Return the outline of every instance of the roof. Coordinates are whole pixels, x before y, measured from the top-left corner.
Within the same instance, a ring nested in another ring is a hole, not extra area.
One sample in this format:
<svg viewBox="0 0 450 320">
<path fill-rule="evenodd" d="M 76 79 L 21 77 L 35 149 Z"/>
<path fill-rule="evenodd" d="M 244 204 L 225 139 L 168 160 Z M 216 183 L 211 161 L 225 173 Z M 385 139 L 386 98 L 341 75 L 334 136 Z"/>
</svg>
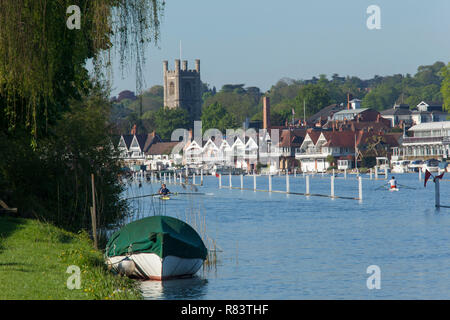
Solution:
<svg viewBox="0 0 450 320">
<path fill-rule="evenodd" d="M 383 111 L 381 111 L 381 115 L 383 116 L 394 115 L 411 115 L 412 112 L 409 110 L 402 108 L 391 108 Z"/>
<path fill-rule="evenodd" d="M 369 110 L 369 108 L 362 108 L 358 109 L 348 109 L 342 110 L 338 112 L 335 113 L 335 115 L 339 115 L 352 114 L 358 114 L 367 110 Z"/>
<path fill-rule="evenodd" d="M 440 122 L 432 122 L 422 123 L 414 126 L 409 129 L 408 131 L 426 131 L 431 130 L 446 129 L 450 129 L 450 121 L 442 121 Z"/>
<path fill-rule="evenodd" d="M 328 120 L 328 118 L 332 116 L 333 114 L 342 110 L 344 110 L 344 106 L 341 106 L 337 104 L 332 104 L 322 109 L 307 119 L 307 122 L 314 123 L 318 121 L 319 119 Z"/>
<path fill-rule="evenodd" d="M 288 130 L 283 130 L 281 133 L 279 146 L 282 147 L 300 147 L 306 135 L 306 130 L 302 129 L 298 129 L 294 130 L 290 129 L 286 129 Z"/>
<path fill-rule="evenodd" d="M 126 145 L 127 149 L 129 149 L 133 140 L 134 136 L 135 135 L 124 135 L 122 136 Z"/>
<path fill-rule="evenodd" d="M 146 153 L 148 155 L 166 155 L 171 153 L 173 149 L 180 142 L 158 142 L 153 144 L 152 144 L 149 149 Z"/>
</svg>

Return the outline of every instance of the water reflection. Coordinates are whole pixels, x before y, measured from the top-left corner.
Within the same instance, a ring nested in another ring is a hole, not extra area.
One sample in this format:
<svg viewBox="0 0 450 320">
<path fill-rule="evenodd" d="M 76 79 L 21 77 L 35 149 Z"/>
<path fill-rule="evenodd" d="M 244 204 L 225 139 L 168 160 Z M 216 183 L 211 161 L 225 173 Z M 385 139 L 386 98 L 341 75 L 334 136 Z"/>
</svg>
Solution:
<svg viewBox="0 0 450 320">
<path fill-rule="evenodd" d="M 176 279 L 164 281 L 155 281 L 151 280 L 141 282 L 141 289 L 145 300 L 154 300 L 163 299 L 168 300 L 191 299 L 199 299 L 205 296 L 207 292 L 207 279 L 195 275 L 194 277 L 185 279 Z"/>
</svg>

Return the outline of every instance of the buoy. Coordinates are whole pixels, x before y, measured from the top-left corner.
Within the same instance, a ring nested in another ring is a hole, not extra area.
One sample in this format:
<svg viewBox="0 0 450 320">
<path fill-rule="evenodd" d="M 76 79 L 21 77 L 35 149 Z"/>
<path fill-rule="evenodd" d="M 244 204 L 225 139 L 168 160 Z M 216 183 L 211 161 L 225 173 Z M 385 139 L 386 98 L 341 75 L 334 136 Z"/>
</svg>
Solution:
<svg viewBox="0 0 450 320">
<path fill-rule="evenodd" d="M 136 267 L 134 261 L 128 258 L 122 261 L 118 264 L 118 268 L 119 274 L 123 275 L 130 276 L 134 273 Z"/>
</svg>

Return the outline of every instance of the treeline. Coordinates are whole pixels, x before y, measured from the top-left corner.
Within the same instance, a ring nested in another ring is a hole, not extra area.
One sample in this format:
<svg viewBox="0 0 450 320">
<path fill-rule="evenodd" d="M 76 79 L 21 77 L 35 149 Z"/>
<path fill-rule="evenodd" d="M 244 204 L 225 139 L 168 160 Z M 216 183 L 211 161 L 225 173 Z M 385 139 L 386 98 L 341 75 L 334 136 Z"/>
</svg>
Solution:
<svg viewBox="0 0 450 320">
<path fill-rule="evenodd" d="M 214 128 L 222 129 L 239 127 L 247 119 L 251 121 L 262 121 L 262 104 L 261 97 L 265 94 L 271 98 L 271 124 L 276 125 L 284 125 L 294 119 L 303 119 L 305 113 L 307 118 L 330 104 L 346 104 L 349 92 L 355 98 L 362 100 L 362 107 L 375 109 L 381 111 L 392 107 L 397 103 L 407 104 L 412 108 L 422 101 L 430 101 L 445 102 L 445 97 L 449 97 L 448 90 L 448 67 L 442 62 L 437 62 L 431 65 L 419 66 L 415 74 L 384 76 L 375 76 L 371 79 L 365 80 L 356 77 L 333 75 L 329 79 L 325 74 L 306 80 L 281 79 L 264 94 L 258 87 L 247 87 L 243 84 L 226 84 L 218 91 L 207 84 L 203 84 L 203 104 L 202 113 L 203 129 Z M 189 122 L 186 113 L 167 110 L 160 110 L 163 105 L 163 87 L 155 86 L 133 100 L 125 99 L 114 103 L 117 112 L 115 121 L 118 125 L 118 132 L 129 132 L 134 124 L 138 123 L 142 131 L 151 131 L 164 132 L 164 138 L 169 139 L 170 135 L 166 133 L 173 131 L 174 127 L 167 128 L 168 123 L 165 119 L 172 119 L 183 118 L 171 122 L 176 124 Z"/>
</svg>

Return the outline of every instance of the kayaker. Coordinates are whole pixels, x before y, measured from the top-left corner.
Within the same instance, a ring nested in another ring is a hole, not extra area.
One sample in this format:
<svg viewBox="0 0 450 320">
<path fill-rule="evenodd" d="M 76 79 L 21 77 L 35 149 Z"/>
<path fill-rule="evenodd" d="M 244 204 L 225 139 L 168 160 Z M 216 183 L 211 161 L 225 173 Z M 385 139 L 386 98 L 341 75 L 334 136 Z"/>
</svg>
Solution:
<svg viewBox="0 0 450 320">
<path fill-rule="evenodd" d="M 395 179 L 395 177 L 392 177 L 390 181 L 389 179 L 390 188 L 392 189 L 396 189 L 397 187 L 397 183 Z"/>
<path fill-rule="evenodd" d="M 159 190 L 159 194 L 162 195 L 168 195 L 170 193 L 169 188 L 168 190 L 165 184 L 162 184 L 161 188 Z"/>
</svg>

